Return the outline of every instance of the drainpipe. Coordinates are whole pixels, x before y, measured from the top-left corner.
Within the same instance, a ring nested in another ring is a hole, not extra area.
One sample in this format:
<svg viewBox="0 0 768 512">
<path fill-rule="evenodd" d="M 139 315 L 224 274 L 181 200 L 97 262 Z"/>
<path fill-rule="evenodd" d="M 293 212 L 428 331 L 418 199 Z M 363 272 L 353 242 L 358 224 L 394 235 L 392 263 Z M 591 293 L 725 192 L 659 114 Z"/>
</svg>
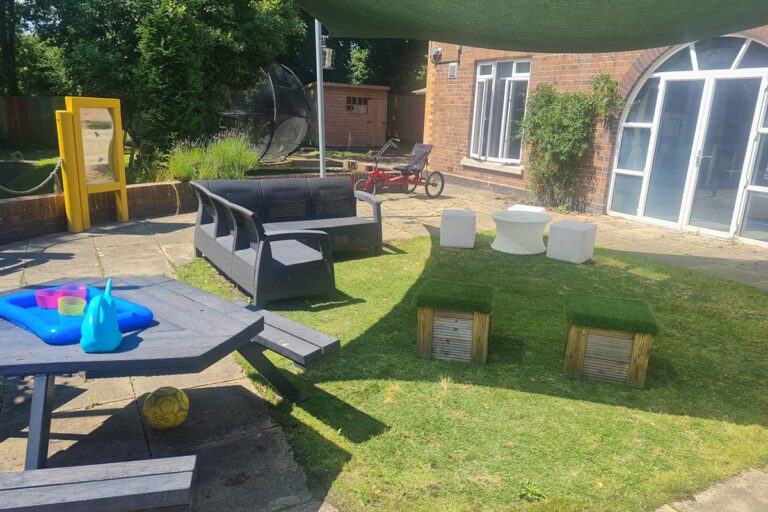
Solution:
<svg viewBox="0 0 768 512">
<path fill-rule="evenodd" d="M 322 26 L 319 20 L 315 19 L 316 66 L 316 90 L 317 102 L 316 100 L 317 116 L 318 142 L 319 146 L 319 160 L 320 176 L 325 178 L 326 170 L 325 156 L 324 109 L 323 64 L 323 51 Z"/>
</svg>

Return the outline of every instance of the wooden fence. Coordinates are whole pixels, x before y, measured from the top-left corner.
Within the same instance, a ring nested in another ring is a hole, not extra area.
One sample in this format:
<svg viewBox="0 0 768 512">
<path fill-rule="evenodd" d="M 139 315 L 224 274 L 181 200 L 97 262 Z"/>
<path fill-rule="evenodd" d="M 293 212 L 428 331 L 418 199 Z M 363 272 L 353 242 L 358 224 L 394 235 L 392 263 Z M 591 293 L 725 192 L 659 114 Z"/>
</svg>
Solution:
<svg viewBox="0 0 768 512">
<path fill-rule="evenodd" d="M 390 94 L 388 98 L 388 115 L 387 122 L 388 138 L 396 137 L 402 141 L 415 143 L 424 141 L 423 140 L 425 105 L 425 96 L 407 95 Z"/>
<path fill-rule="evenodd" d="M 57 148 L 57 137 L 55 115 L 55 110 L 64 108 L 64 97 L 0 97 L 0 149 L 16 150 L 35 149 L 52 149 Z"/>
</svg>

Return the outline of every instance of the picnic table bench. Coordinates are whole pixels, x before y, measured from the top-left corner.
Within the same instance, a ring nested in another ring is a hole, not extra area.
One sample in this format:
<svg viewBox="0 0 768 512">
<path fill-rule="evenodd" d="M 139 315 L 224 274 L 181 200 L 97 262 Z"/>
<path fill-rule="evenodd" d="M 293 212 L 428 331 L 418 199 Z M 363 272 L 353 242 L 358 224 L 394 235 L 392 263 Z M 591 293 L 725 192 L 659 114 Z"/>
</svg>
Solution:
<svg viewBox="0 0 768 512">
<path fill-rule="evenodd" d="M 296 367 L 306 370 L 316 366 L 337 354 L 341 348 L 339 339 L 293 321 L 264 309 L 256 310 L 254 306 L 248 306 L 264 318 L 264 326 L 249 345 L 238 350 L 264 378 L 285 398 L 297 403 L 306 399 L 274 366 L 262 353 L 266 350 L 270 350 L 292 361 Z"/>
<path fill-rule="evenodd" d="M 153 324 L 141 330 L 126 333 L 119 348 L 111 353 L 85 354 L 78 345 L 48 346 L 33 334 L 0 318 L 0 376 L 34 376 L 34 388 L 32 397 L 25 469 L 43 469 L 46 464 L 56 376 L 83 372 L 89 378 L 168 375 L 200 372 L 234 351 L 238 351 L 285 399 L 299 402 L 305 398 L 264 354 L 264 350 L 271 350 L 289 359 L 305 370 L 339 352 L 339 340 L 267 311 L 225 300 L 166 276 L 116 277 L 113 282 L 114 293 L 122 298 L 149 307 L 155 315 Z M 107 280 L 101 278 L 66 278 L 36 285 L 26 286 L 25 291 L 76 282 L 102 287 Z M 0 292 L 0 296 L 22 291 Z"/>
<path fill-rule="evenodd" d="M 83 512 L 100 511 L 121 512 L 158 509 L 166 511 L 190 511 L 192 499 L 191 489 L 195 471 L 196 455 L 51 469 L 40 469 L 0 474 L 0 512 Z"/>
</svg>

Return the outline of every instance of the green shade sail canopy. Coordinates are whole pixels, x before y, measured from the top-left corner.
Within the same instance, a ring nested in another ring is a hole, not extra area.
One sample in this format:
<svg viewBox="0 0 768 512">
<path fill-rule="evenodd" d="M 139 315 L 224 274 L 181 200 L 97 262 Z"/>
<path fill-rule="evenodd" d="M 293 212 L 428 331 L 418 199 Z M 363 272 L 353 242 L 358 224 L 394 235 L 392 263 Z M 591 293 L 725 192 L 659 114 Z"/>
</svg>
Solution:
<svg viewBox="0 0 768 512">
<path fill-rule="evenodd" d="M 705 39 L 768 24 L 768 0 L 453 0 L 296 0 L 304 9 L 323 23 L 332 37 L 375 38 L 406 38 L 439 41 L 488 48 L 533 52 L 563 52 L 574 53 L 619 51 L 657 47 Z"/>
</svg>

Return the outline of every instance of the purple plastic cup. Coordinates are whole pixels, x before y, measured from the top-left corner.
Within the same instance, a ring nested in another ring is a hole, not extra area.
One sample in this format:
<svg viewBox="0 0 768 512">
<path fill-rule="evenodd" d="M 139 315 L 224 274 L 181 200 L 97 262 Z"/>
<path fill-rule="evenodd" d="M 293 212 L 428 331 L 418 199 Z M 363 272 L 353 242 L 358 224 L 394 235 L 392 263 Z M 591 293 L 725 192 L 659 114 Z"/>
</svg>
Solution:
<svg viewBox="0 0 768 512">
<path fill-rule="evenodd" d="M 67 284 L 60 287 L 61 296 L 76 297 L 83 299 L 86 299 L 87 289 L 85 284 Z"/>
<path fill-rule="evenodd" d="M 43 289 L 35 291 L 35 296 L 38 307 L 45 309 L 58 309 L 58 300 L 61 295 L 61 291 L 54 289 Z"/>
</svg>

